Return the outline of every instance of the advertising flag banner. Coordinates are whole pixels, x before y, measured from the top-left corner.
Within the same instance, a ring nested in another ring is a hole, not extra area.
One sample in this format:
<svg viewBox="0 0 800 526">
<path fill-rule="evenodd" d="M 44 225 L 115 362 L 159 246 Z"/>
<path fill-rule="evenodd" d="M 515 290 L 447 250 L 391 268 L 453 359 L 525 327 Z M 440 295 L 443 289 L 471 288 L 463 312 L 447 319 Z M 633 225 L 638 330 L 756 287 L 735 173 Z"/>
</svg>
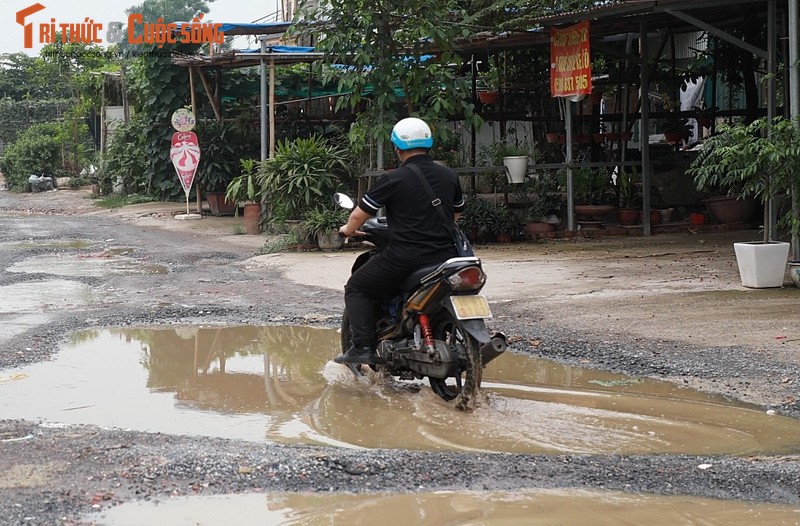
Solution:
<svg viewBox="0 0 800 526">
<path fill-rule="evenodd" d="M 197 136 L 194 132 L 189 131 L 187 132 L 177 132 L 173 134 L 171 142 L 170 156 L 187 198 L 191 188 L 200 159 L 200 151 Z"/>
<path fill-rule="evenodd" d="M 589 22 L 585 21 L 563 29 L 551 28 L 551 96 L 556 97 L 572 97 L 590 94 L 592 90 L 589 33 Z"/>
</svg>

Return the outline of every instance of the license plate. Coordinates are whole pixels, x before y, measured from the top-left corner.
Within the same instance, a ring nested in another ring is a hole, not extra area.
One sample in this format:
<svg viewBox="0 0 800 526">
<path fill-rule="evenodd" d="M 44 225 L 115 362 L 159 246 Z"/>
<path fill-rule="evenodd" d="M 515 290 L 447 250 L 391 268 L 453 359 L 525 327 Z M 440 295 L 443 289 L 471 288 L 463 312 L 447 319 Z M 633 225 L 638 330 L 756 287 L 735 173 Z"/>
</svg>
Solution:
<svg viewBox="0 0 800 526">
<path fill-rule="evenodd" d="M 479 295 L 467 295 L 463 296 L 452 296 L 450 297 L 457 319 L 491 318 L 492 316 L 487 299 L 483 296 Z"/>
</svg>

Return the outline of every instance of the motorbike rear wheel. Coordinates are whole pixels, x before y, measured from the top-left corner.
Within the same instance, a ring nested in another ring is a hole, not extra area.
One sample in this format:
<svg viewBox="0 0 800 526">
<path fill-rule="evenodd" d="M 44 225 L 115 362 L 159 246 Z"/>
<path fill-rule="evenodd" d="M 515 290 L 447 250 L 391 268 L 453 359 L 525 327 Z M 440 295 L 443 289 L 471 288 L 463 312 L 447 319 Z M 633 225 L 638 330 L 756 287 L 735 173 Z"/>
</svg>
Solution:
<svg viewBox="0 0 800 526">
<path fill-rule="evenodd" d="M 447 401 L 451 401 L 458 397 L 469 383 L 468 378 L 470 374 L 474 375 L 472 388 L 480 387 L 482 372 L 482 362 L 480 354 L 480 345 L 474 338 L 470 336 L 457 320 L 447 319 L 438 324 L 434 329 L 434 338 L 443 341 L 449 346 L 453 346 L 458 350 L 459 354 L 467 357 L 468 363 L 467 369 L 461 372 L 456 376 L 444 379 L 428 377 L 431 388 L 438 396 Z"/>
</svg>

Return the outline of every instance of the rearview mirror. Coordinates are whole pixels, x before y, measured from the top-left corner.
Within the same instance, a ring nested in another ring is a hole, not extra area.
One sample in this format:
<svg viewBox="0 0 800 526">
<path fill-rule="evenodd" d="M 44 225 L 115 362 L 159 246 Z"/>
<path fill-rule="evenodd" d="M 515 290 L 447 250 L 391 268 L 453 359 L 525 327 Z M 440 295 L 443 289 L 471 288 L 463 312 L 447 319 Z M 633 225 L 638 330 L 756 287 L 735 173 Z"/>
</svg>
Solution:
<svg viewBox="0 0 800 526">
<path fill-rule="evenodd" d="M 345 194 L 341 193 L 334 193 L 334 200 L 337 205 L 343 208 L 349 209 L 353 209 L 355 205 L 354 201 L 350 197 Z"/>
</svg>

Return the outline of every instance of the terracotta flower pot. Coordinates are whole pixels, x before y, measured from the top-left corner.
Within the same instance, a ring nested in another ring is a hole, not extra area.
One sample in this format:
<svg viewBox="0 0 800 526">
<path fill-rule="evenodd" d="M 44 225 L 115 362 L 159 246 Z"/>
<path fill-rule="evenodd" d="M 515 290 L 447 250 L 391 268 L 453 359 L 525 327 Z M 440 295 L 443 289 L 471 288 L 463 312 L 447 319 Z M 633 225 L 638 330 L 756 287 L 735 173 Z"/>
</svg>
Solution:
<svg viewBox="0 0 800 526">
<path fill-rule="evenodd" d="M 650 213 L 650 224 L 652 225 L 656 225 L 660 224 L 660 214 L 658 210 L 651 210 Z M 643 222 L 644 215 L 644 211 L 638 211 L 640 220 L 641 221 Z"/>
<path fill-rule="evenodd" d="M 526 231 L 528 239 L 536 239 L 538 235 L 545 233 L 552 232 L 556 230 L 556 225 L 550 223 L 542 222 L 531 222 L 526 224 Z"/>
<path fill-rule="evenodd" d="M 616 211 L 618 221 L 620 225 L 628 226 L 637 224 L 639 221 L 639 214 L 640 212 L 638 208 L 626 207 L 619 207 Z"/>
<path fill-rule="evenodd" d="M 751 198 L 740 199 L 730 196 L 722 196 L 703 200 L 706 206 L 719 223 L 740 223 L 749 221 L 753 214 L 756 204 L 755 200 Z"/>
<path fill-rule="evenodd" d="M 613 212 L 616 208 L 612 205 L 594 205 L 583 204 L 574 206 L 574 211 L 577 216 L 583 217 L 595 220 L 601 220 L 606 216 Z"/>
<path fill-rule="evenodd" d="M 257 235 L 261 233 L 260 217 L 261 207 L 261 203 L 246 203 L 244 206 L 244 214 L 243 214 L 246 233 L 250 235 Z"/>
<path fill-rule="evenodd" d="M 497 101 L 499 94 L 497 91 L 481 91 L 477 93 L 479 99 L 482 104 L 493 104 Z"/>
<path fill-rule="evenodd" d="M 677 144 L 682 142 L 684 135 L 680 132 L 665 132 L 664 134 L 665 138 L 669 143 L 673 144 Z"/>
<path fill-rule="evenodd" d="M 689 215 L 689 220 L 690 224 L 696 226 L 703 225 L 705 222 L 705 215 L 701 213 L 691 212 Z"/>
</svg>

